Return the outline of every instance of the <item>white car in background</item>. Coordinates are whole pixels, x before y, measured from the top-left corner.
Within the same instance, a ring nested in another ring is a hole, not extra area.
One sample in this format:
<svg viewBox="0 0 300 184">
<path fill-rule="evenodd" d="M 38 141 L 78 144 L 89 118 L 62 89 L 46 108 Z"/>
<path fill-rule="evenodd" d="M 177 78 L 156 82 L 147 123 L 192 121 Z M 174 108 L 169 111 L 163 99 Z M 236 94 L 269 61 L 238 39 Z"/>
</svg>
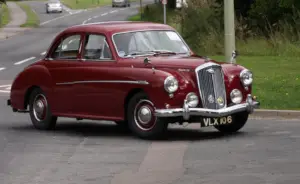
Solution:
<svg viewBox="0 0 300 184">
<path fill-rule="evenodd" d="M 112 0 L 112 7 L 130 7 L 131 3 L 130 5 L 130 0 Z"/>
<path fill-rule="evenodd" d="M 50 1 L 46 3 L 46 11 L 47 13 L 56 12 L 62 13 L 63 9 L 61 2 L 58 0 L 50 0 Z"/>
</svg>

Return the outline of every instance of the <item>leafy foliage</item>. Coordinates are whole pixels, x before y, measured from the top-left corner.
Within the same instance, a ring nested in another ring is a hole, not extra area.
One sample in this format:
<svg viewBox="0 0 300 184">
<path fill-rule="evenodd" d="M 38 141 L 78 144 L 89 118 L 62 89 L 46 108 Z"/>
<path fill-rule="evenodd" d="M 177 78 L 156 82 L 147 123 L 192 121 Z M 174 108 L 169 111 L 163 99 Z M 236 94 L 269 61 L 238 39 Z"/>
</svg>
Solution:
<svg viewBox="0 0 300 184">
<path fill-rule="evenodd" d="M 0 0 L 0 4 L 6 4 L 6 0 Z"/>
</svg>

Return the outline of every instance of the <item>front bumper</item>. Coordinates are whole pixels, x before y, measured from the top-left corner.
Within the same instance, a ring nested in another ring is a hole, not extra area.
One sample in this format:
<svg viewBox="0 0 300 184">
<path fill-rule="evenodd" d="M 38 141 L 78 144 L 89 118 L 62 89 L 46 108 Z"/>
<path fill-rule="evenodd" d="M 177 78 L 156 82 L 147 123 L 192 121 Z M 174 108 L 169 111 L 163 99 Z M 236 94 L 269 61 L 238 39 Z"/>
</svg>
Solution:
<svg viewBox="0 0 300 184">
<path fill-rule="evenodd" d="M 63 10 L 62 7 L 50 7 L 52 8 L 49 7 L 47 8 L 48 12 L 61 12 Z"/>
<path fill-rule="evenodd" d="M 195 108 L 190 108 L 187 104 L 185 99 L 184 104 L 182 108 L 166 109 L 156 109 L 155 112 L 155 116 L 158 117 L 183 117 L 184 120 L 189 120 L 190 116 L 195 116 L 210 117 L 214 118 L 227 116 L 236 113 L 245 111 L 249 112 L 249 114 L 253 113 L 253 112 L 255 108 L 259 108 L 260 103 L 254 100 L 250 94 L 247 97 L 246 102 L 241 104 L 234 105 L 226 108 L 215 110 L 215 109 Z"/>
</svg>

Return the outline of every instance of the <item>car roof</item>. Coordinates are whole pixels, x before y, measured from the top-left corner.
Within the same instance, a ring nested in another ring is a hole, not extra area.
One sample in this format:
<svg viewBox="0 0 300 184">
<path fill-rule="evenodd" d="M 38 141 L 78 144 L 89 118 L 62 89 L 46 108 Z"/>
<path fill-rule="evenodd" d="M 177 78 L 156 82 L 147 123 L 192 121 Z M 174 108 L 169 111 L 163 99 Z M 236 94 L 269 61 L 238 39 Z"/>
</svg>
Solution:
<svg viewBox="0 0 300 184">
<path fill-rule="evenodd" d="M 174 30 L 171 26 L 164 24 L 148 22 L 130 21 L 111 21 L 107 22 L 100 22 L 87 24 L 79 25 L 72 26 L 64 30 L 62 33 L 82 32 L 86 32 L 97 33 L 97 32 L 102 33 L 108 33 L 112 34 L 116 33 L 133 31 L 146 30 Z"/>
</svg>

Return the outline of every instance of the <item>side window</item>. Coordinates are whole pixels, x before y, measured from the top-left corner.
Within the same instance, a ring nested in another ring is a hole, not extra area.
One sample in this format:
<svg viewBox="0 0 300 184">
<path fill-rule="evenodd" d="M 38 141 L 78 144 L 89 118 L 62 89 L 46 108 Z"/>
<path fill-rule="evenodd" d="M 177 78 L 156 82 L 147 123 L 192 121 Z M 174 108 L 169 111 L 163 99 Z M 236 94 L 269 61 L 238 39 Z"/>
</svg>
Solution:
<svg viewBox="0 0 300 184">
<path fill-rule="evenodd" d="M 87 34 L 85 41 L 83 54 L 83 58 L 89 60 L 111 60 L 112 58 L 111 52 L 106 40 L 105 36 L 101 35 L 92 34 L 88 35 Z"/>
<path fill-rule="evenodd" d="M 81 35 L 72 35 L 67 37 L 58 45 L 58 46 L 52 54 L 51 58 L 56 59 L 77 59 L 77 56 L 79 52 L 80 46 Z"/>
</svg>

